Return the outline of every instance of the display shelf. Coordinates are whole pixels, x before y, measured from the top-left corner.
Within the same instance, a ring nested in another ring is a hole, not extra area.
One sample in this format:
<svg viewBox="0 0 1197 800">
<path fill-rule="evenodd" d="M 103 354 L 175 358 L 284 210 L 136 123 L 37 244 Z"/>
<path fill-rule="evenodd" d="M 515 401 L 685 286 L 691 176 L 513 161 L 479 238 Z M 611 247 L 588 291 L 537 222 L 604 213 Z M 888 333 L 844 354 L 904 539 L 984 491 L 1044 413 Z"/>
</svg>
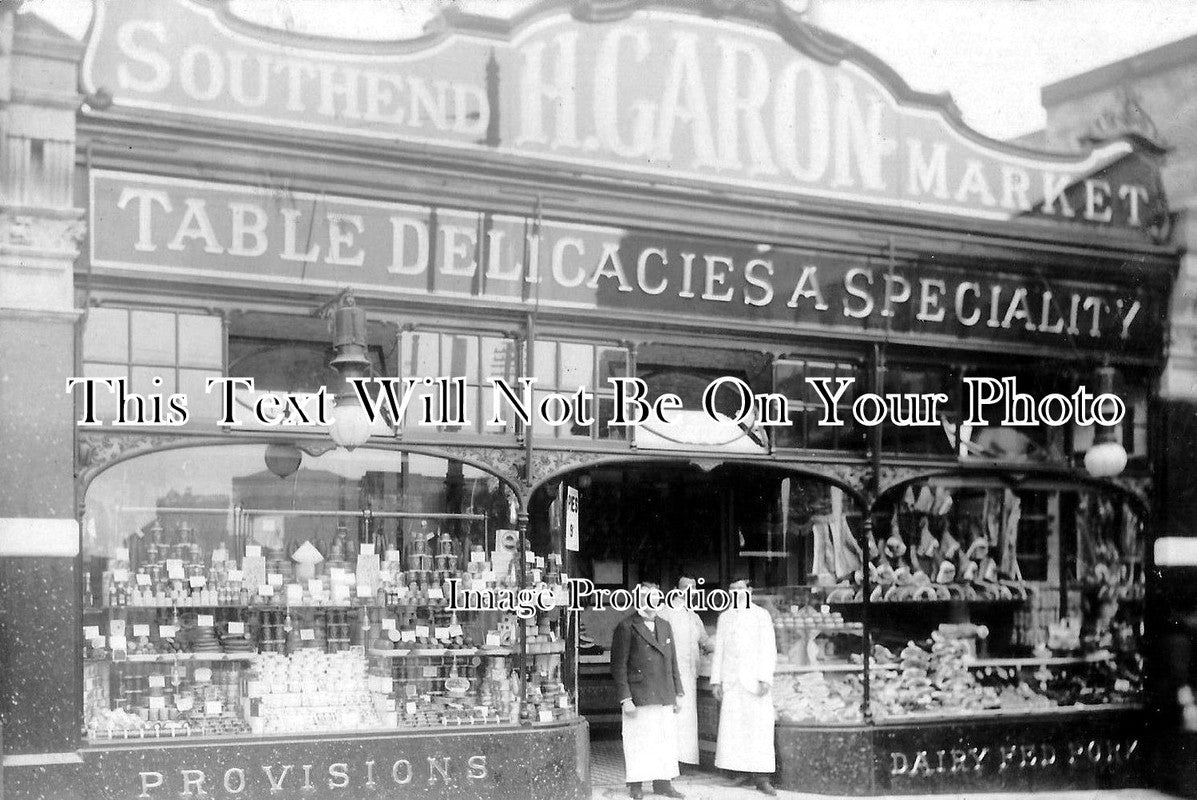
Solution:
<svg viewBox="0 0 1197 800">
<path fill-rule="evenodd" d="M 987 658 L 970 660 L 967 664 L 970 668 L 1004 667 L 1068 666 L 1107 662 L 1115 657 L 1109 650 L 1080 656 Z"/>
<path fill-rule="evenodd" d="M 801 674 L 817 672 L 856 673 L 863 672 L 863 665 L 849 662 L 826 662 L 819 664 L 798 665 L 790 664 L 778 664 L 775 669 L 775 674 Z M 876 671 L 890 671 L 899 669 L 899 664 L 870 664 L 870 669 Z"/>
<path fill-rule="evenodd" d="M 1022 717 L 1072 717 L 1099 712 L 1141 711 L 1144 707 L 1141 703 L 1125 702 L 1084 705 L 1078 704 L 1067 706 L 1038 706 L 1022 708 L 972 709 L 962 710 L 957 714 L 922 714 L 915 712 L 906 713 L 899 717 L 875 716 L 875 723 L 880 726 L 903 726 L 931 722 L 958 722 L 962 720 L 975 719 Z"/>
<path fill-rule="evenodd" d="M 186 662 L 240 662 L 252 660 L 257 653 L 203 653 L 182 652 L 178 653 L 145 653 L 129 654 L 124 659 L 101 658 L 91 658 L 85 659 L 85 663 L 163 663 Z"/>
<path fill-rule="evenodd" d="M 907 600 L 873 601 L 869 603 L 870 609 L 883 610 L 900 608 L 943 609 L 964 606 L 971 608 L 986 609 L 1014 609 L 1027 603 L 1027 598 L 1018 598 L 1014 599 L 966 599 L 936 600 Z M 858 608 L 864 605 L 864 601 L 858 600 L 851 601 L 836 601 L 825 603 L 833 608 Z"/>
</svg>

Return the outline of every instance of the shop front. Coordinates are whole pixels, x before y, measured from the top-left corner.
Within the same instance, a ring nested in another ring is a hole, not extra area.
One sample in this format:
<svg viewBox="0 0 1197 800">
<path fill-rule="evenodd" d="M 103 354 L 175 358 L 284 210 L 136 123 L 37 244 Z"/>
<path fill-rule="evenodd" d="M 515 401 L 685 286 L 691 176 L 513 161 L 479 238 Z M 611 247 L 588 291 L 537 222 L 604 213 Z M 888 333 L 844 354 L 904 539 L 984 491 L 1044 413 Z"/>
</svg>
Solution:
<svg viewBox="0 0 1197 800">
<path fill-rule="evenodd" d="M 37 583 L 66 610 L 62 689 L 17 697 L 8 720 L 55 716 L 61 736 L 6 761 L 6 797 L 34 797 L 52 780 L 83 798 L 380 796 L 585 798 L 591 732 L 616 722 L 607 651 L 617 613 L 563 603 L 571 577 L 609 588 L 691 575 L 716 588 L 747 576 L 775 620 L 778 785 L 841 794 L 1142 785 L 1150 712 L 1143 701 L 1145 593 L 1153 534 L 1154 391 L 1163 357 L 1163 319 L 1176 265 L 1153 147 L 1134 139 L 1111 140 L 1076 158 L 1018 149 L 968 132 L 947 100 L 915 93 L 873 56 L 809 25 L 785 4 L 541 3 L 505 21 L 449 9 L 419 40 L 365 45 L 279 31 L 212 0 L 100 3 L 80 65 L 85 102 L 74 121 L 73 170 L 42 171 L 86 210 L 88 237 L 71 279 L 79 320 L 74 375 L 114 382 L 76 391 L 74 459 L 79 546 Z M 1116 392 L 1127 407 L 1117 426 L 1056 421 L 1038 398 L 1082 390 Z M 451 609 L 453 585 L 497 592 L 543 589 L 559 599 L 547 609 Z M 966 413 L 973 380 L 1029 395 L 1032 419 L 1004 426 L 998 397 L 983 422 Z M 702 761 L 711 761 L 719 709 L 703 678 L 697 703 Z M 661 406 L 672 395 L 680 409 L 624 426 L 617 411 Z M 10 641 L 38 635 L 16 601 Z M 1087 457 L 1106 444 L 1127 456 L 1124 465 Z M 390 379 L 355 398 L 349 378 Z M 859 398 L 942 393 L 933 403 Z"/>
</svg>

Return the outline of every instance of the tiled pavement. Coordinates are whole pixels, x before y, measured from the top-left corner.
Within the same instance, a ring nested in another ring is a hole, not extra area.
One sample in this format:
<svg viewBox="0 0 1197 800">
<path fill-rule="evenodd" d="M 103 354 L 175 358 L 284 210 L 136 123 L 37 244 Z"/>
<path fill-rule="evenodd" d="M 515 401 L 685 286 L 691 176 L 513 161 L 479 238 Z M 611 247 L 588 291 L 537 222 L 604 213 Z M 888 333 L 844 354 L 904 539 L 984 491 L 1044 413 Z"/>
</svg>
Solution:
<svg viewBox="0 0 1197 800">
<path fill-rule="evenodd" d="M 591 779 L 593 800 L 621 800 L 628 797 L 624 781 L 622 750 L 619 740 L 604 739 L 591 742 Z M 690 800 L 758 800 L 764 796 L 753 789 L 736 786 L 728 779 L 717 773 L 705 770 L 686 774 L 674 781 L 674 785 Z M 1171 800 L 1170 796 L 1157 792 L 1144 790 L 1051 792 L 1050 800 Z M 1049 800 L 1048 794 L 995 793 L 978 795 L 937 795 L 944 800 Z M 794 792 L 778 791 L 778 797 L 787 800 L 826 800 L 826 796 Z M 656 796 L 646 792 L 646 800 Z M 900 800 L 896 795 L 886 800 Z M 927 800 L 927 796 L 920 796 L 917 800 Z"/>
</svg>

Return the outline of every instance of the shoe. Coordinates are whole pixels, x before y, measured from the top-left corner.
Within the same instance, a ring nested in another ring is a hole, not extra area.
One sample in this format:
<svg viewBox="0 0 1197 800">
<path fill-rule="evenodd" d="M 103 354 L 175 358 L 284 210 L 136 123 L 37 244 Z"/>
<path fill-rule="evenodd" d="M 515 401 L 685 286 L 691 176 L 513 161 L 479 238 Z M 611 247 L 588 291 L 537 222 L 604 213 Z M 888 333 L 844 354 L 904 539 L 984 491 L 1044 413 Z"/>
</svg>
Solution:
<svg viewBox="0 0 1197 800">
<path fill-rule="evenodd" d="M 755 782 L 755 788 L 766 795 L 771 796 L 775 796 L 777 793 L 775 789 L 767 779 L 760 779 Z"/>
<path fill-rule="evenodd" d="M 658 795 L 666 797 L 681 799 L 686 796 L 672 786 L 671 781 L 654 781 L 653 792 Z"/>
<path fill-rule="evenodd" d="M 643 800 L 643 791 L 642 786 L 638 783 L 628 785 L 629 791 L 629 795 L 632 800 Z"/>
</svg>

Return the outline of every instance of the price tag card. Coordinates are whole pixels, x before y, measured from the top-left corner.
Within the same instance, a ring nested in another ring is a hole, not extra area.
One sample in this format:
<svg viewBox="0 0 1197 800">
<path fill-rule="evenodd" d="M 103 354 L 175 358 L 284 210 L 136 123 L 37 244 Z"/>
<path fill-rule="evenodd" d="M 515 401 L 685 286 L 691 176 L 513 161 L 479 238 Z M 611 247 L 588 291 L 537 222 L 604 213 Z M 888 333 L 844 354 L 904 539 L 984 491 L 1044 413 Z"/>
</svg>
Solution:
<svg viewBox="0 0 1197 800">
<path fill-rule="evenodd" d="M 149 586 L 151 583 L 151 579 L 149 575 L 142 572 L 138 572 L 135 577 L 137 585 L 142 586 Z"/>
<path fill-rule="evenodd" d="M 127 638 L 123 635 L 113 635 L 109 637 L 109 647 L 113 650 L 127 651 Z"/>
<path fill-rule="evenodd" d="M 437 626 L 434 635 L 437 640 L 447 640 L 450 638 L 449 627 L 443 627 Z"/>
<path fill-rule="evenodd" d="M 356 596 L 359 598 L 370 598 L 373 594 L 370 586 L 359 583 L 356 587 Z"/>
<path fill-rule="evenodd" d="M 252 586 L 268 583 L 266 559 L 260 556 L 256 557 L 247 557 L 242 561 L 241 568 L 243 575 L 243 583 Z"/>
<path fill-rule="evenodd" d="M 161 696 L 150 696 L 148 699 L 148 706 L 150 710 L 159 709 L 165 709 L 165 697 Z"/>
<path fill-rule="evenodd" d="M 189 584 L 191 588 L 204 588 L 206 584 L 206 578 L 203 576 L 191 576 L 189 579 Z"/>
<path fill-rule="evenodd" d="M 124 637 L 126 633 L 126 621 L 124 620 L 114 619 L 109 621 L 109 633 L 111 636 Z"/>
<path fill-rule="evenodd" d="M 240 635 L 245 633 L 245 622 L 240 622 L 230 621 L 228 624 L 228 635 Z"/>
<path fill-rule="evenodd" d="M 270 573 L 267 577 L 267 581 L 270 585 L 278 587 L 283 585 L 284 581 L 282 575 L 277 573 Z"/>
<path fill-rule="evenodd" d="M 407 714 L 414 715 L 417 713 L 417 704 L 413 701 L 409 701 L 405 703 L 405 711 Z"/>
<path fill-rule="evenodd" d="M 257 594 L 260 596 L 274 596 L 274 585 L 264 584 L 259 586 Z"/>
<path fill-rule="evenodd" d="M 312 579 L 308 581 L 308 590 L 311 595 L 315 596 L 322 595 L 324 590 L 323 580 L 319 579 Z"/>
<path fill-rule="evenodd" d="M 525 560 L 526 562 L 535 566 L 536 558 L 535 554 L 531 551 L 525 551 Z"/>
<path fill-rule="evenodd" d="M 84 638 L 90 641 L 101 637 L 99 626 L 85 626 L 83 630 Z"/>
<path fill-rule="evenodd" d="M 150 637 L 150 625 L 146 624 L 134 624 L 132 633 L 133 637 Z"/>
<path fill-rule="evenodd" d="M 541 709 L 538 714 L 538 720 L 541 722 L 552 722 L 554 718 L 551 710 L 547 709 Z"/>
<path fill-rule="evenodd" d="M 300 633 L 300 637 L 302 641 L 315 641 L 315 631 L 312 629 L 301 629 Z"/>
<path fill-rule="evenodd" d="M 356 564 L 356 579 L 359 586 L 365 585 L 372 591 L 376 590 L 380 576 L 380 568 L 379 557 L 377 553 L 359 553 Z"/>
<path fill-rule="evenodd" d="M 393 592 L 399 597 L 406 597 L 409 592 L 408 587 L 405 585 L 400 584 L 394 588 Z"/>
<path fill-rule="evenodd" d="M 487 647 L 501 647 L 501 636 L 497 633 L 487 633 L 485 643 Z"/>
<path fill-rule="evenodd" d="M 286 584 L 286 598 L 288 604 L 302 604 L 303 600 L 303 588 L 298 584 Z"/>
<path fill-rule="evenodd" d="M 220 715 L 222 712 L 222 703 L 218 700 L 210 700 L 204 702 L 204 715 Z"/>
<path fill-rule="evenodd" d="M 197 626 L 202 627 L 210 627 L 214 626 L 214 615 L 206 614 L 199 614 L 197 617 Z"/>
<path fill-rule="evenodd" d="M 176 637 L 177 633 L 176 626 L 170 625 L 159 625 L 159 637 L 163 639 L 172 639 Z"/>
<path fill-rule="evenodd" d="M 434 587 L 428 588 L 427 594 L 430 599 L 443 599 L 444 595 L 443 590 L 439 587 Z"/>
<path fill-rule="evenodd" d="M 422 675 L 426 678 L 436 678 L 438 675 L 438 668 L 433 665 L 426 665 L 422 667 Z"/>
<path fill-rule="evenodd" d="M 563 694 L 558 697 L 557 704 L 558 708 L 565 709 L 569 708 L 569 697 Z"/>
<path fill-rule="evenodd" d="M 392 630 L 396 629 L 397 625 L 396 620 L 392 618 L 385 618 L 381 620 L 381 626 L 382 630 Z"/>
<path fill-rule="evenodd" d="M 213 564 L 220 564 L 228 561 L 228 550 L 223 544 L 213 550 L 211 559 Z"/>
<path fill-rule="evenodd" d="M 105 647 L 107 642 L 106 637 L 102 636 L 98 636 L 90 639 L 90 642 L 93 648 L 99 649 Z"/>
<path fill-rule="evenodd" d="M 130 559 L 130 551 L 128 547 L 119 547 L 114 549 L 114 558 L 118 561 L 128 562 Z"/>
<path fill-rule="evenodd" d="M 175 704 L 177 709 L 184 712 L 192 710 L 194 707 L 194 698 L 190 696 L 176 695 L 175 698 Z"/>
<path fill-rule="evenodd" d="M 237 569 L 232 569 L 227 572 L 227 579 L 231 582 L 242 582 L 244 578 L 244 571 Z"/>
<path fill-rule="evenodd" d="M 347 572 L 343 567 L 329 567 L 330 581 L 332 583 L 336 583 L 343 579 L 346 576 Z"/>
<path fill-rule="evenodd" d="M 123 583 L 128 581 L 129 577 L 129 573 L 128 569 L 122 568 L 114 568 L 112 571 L 112 580 L 118 583 Z"/>
<path fill-rule="evenodd" d="M 415 642 L 416 638 L 416 634 L 414 630 L 406 629 L 401 632 L 401 641 L 408 642 Z"/>
<path fill-rule="evenodd" d="M 387 698 L 382 702 L 383 710 L 392 712 L 397 710 L 397 701 L 393 698 Z"/>
<path fill-rule="evenodd" d="M 456 637 L 463 636 L 464 634 L 462 626 L 459 624 L 454 624 L 449 626 L 448 633 L 450 637 Z"/>
<path fill-rule="evenodd" d="M 261 557 L 261 546 L 256 544 L 247 544 L 245 548 L 245 556 L 254 558 Z"/>
<path fill-rule="evenodd" d="M 430 636 L 430 630 L 428 626 L 416 626 L 415 631 L 415 636 L 419 638 L 426 638 Z"/>
<path fill-rule="evenodd" d="M 470 563 L 484 563 L 486 560 L 486 553 L 483 551 L 472 551 L 470 555 Z"/>
<path fill-rule="evenodd" d="M 167 559 L 166 563 L 167 569 L 167 575 L 170 580 L 182 580 L 186 578 L 182 560 L 180 559 Z"/>
<path fill-rule="evenodd" d="M 544 557 L 540 556 L 535 556 L 534 567 L 537 569 L 545 569 L 545 561 Z"/>
<path fill-rule="evenodd" d="M 147 680 L 149 688 L 165 688 L 166 679 L 164 675 L 150 675 Z"/>
</svg>

